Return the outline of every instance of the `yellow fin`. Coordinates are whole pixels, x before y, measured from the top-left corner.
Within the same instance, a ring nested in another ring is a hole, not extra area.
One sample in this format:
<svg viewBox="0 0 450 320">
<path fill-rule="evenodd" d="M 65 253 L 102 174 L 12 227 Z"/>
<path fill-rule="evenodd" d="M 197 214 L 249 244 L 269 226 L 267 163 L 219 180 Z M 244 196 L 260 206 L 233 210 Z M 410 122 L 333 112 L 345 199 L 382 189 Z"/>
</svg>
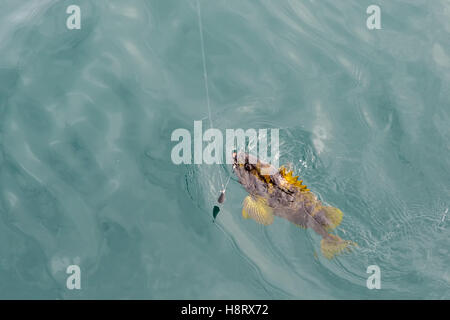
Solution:
<svg viewBox="0 0 450 320">
<path fill-rule="evenodd" d="M 333 207 L 321 207 L 324 212 L 327 218 L 330 223 L 327 227 L 327 230 L 331 230 L 336 228 L 341 222 L 343 218 L 343 214 L 341 210 L 337 208 Z"/>
<path fill-rule="evenodd" d="M 264 198 L 258 197 L 256 199 L 248 195 L 244 200 L 243 204 L 243 208 L 242 212 L 245 219 L 244 212 L 246 216 L 251 218 L 257 222 L 264 225 L 269 225 L 273 223 L 274 218 L 272 210 L 267 204 L 267 202 Z"/>
<path fill-rule="evenodd" d="M 351 241 L 343 240 L 339 237 L 334 235 L 329 234 L 330 238 L 323 238 L 321 241 L 321 251 L 323 255 L 324 256 L 329 259 L 331 259 L 336 255 L 341 253 L 345 251 L 349 251 L 350 250 L 349 246 L 353 245 L 357 245 L 357 244 Z"/>
<path fill-rule="evenodd" d="M 248 219 L 249 217 L 249 216 L 244 206 L 242 210 L 242 215 L 244 219 Z"/>
</svg>

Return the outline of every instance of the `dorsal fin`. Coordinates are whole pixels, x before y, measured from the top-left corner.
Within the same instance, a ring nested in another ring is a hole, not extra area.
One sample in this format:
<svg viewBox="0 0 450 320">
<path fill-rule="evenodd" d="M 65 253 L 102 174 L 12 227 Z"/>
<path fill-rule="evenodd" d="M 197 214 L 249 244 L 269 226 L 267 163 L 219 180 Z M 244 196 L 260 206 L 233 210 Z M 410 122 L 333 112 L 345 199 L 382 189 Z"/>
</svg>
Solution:
<svg viewBox="0 0 450 320">
<path fill-rule="evenodd" d="M 307 189 L 307 186 L 302 184 L 303 182 L 303 180 L 298 180 L 299 176 L 293 176 L 293 171 L 291 170 L 287 171 L 285 167 L 283 165 L 281 168 L 280 166 L 279 172 L 281 175 L 289 184 L 294 186 L 298 188 L 302 191 L 309 191 L 311 190 Z"/>
</svg>

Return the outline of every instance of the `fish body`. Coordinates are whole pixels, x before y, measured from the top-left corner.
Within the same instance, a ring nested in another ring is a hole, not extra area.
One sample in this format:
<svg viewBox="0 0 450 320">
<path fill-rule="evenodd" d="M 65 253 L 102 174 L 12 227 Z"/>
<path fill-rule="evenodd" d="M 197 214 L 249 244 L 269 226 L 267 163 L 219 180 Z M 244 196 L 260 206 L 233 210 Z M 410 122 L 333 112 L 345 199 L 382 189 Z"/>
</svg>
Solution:
<svg viewBox="0 0 450 320">
<path fill-rule="evenodd" d="M 292 172 L 283 167 L 277 169 L 269 164 L 263 162 L 248 153 L 241 152 L 233 154 L 233 170 L 239 181 L 249 194 L 244 200 L 242 213 L 244 218 L 251 218 L 261 224 L 270 225 L 273 221 L 275 216 L 286 219 L 292 223 L 303 228 L 310 228 L 322 237 L 321 250 L 324 256 L 331 259 L 335 255 L 345 250 L 353 242 L 343 240 L 329 232 L 334 229 L 342 222 L 343 214 L 339 209 L 324 205 L 317 198 Z"/>
</svg>

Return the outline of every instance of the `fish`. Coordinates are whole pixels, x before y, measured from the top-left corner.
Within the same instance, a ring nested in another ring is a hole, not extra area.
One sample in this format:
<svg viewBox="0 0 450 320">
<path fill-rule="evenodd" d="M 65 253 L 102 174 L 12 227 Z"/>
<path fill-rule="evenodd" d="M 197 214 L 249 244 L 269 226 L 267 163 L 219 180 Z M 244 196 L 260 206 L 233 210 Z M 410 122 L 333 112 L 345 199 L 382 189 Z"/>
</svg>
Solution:
<svg viewBox="0 0 450 320">
<path fill-rule="evenodd" d="M 350 250 L 351 246 L 357 245 L 352 241 L 344 240 L 331 232 L 339 226 L 343 218 L 343 214 L 340 209 L 330 206 L 324 205 L 298 177 L 293 175 L 293 171 L 283 166 L 278 169 L 268 163 L 261 161 L 256 157 L 245 152 L 234 152 L 232 153 L 233 163 L 233 171 L 239 182 L 248 193 L 243 202 L 242 215 L 244 219 L 252 219 L 258 223 L 267 226 L 273 224 L 275 216 L 287 220 L 293 224 L 305 229 L 310 228 L 322 237 L 320 245 L 322 255 L 330 260 L 339 254 Z"/>
</svg>

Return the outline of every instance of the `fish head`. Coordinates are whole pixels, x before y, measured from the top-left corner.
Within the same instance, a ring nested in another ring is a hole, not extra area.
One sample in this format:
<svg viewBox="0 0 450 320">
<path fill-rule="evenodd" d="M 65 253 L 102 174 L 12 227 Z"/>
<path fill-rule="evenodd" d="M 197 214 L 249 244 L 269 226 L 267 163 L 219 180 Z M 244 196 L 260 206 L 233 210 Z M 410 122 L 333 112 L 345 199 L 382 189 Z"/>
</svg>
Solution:
<svg viewBox="0 0 450 320">
<path fill-rule="evenodd" d="M 233 152 L 232 156 L 233 160 L 233 170 L 239 181 L 249 193 L 260 193 L 267 190 L 270 184 L 272 184 L 275 176 L 280 174 L 277 169 L 269 164 L 258 159 L 257 157 L 245 152 Z"/>
<path fill-rule="evenodd" d="M 293 171 L 287 170 L 283 167 L 277 169 L 271 165 L 260 160 L 256 157 L 250 154 L 243 152 L 233 152 L 232 156 L 233 160 L 233 171 L 239 179 L 239 182 L 248 190 L 266 190 L 272 186 L 278 187 L 282 189 L 291 191 L 295 190 L 302 191 L 308 191 L 307 186 L 302 184 L 304 180 L 298 180 L 299 176 L 293 176 Z"/>
<path fill-rule="evenodd" d="M 233 169 L 237 175 L 250 174 L 257 176 L 270 176 L 279 173 L 277 169 L 271 165 L 260 160 L 257 157 L 245 152 L 235 152 L 235 150 L 232 154 L 233 164 Z"/>
</svg>

